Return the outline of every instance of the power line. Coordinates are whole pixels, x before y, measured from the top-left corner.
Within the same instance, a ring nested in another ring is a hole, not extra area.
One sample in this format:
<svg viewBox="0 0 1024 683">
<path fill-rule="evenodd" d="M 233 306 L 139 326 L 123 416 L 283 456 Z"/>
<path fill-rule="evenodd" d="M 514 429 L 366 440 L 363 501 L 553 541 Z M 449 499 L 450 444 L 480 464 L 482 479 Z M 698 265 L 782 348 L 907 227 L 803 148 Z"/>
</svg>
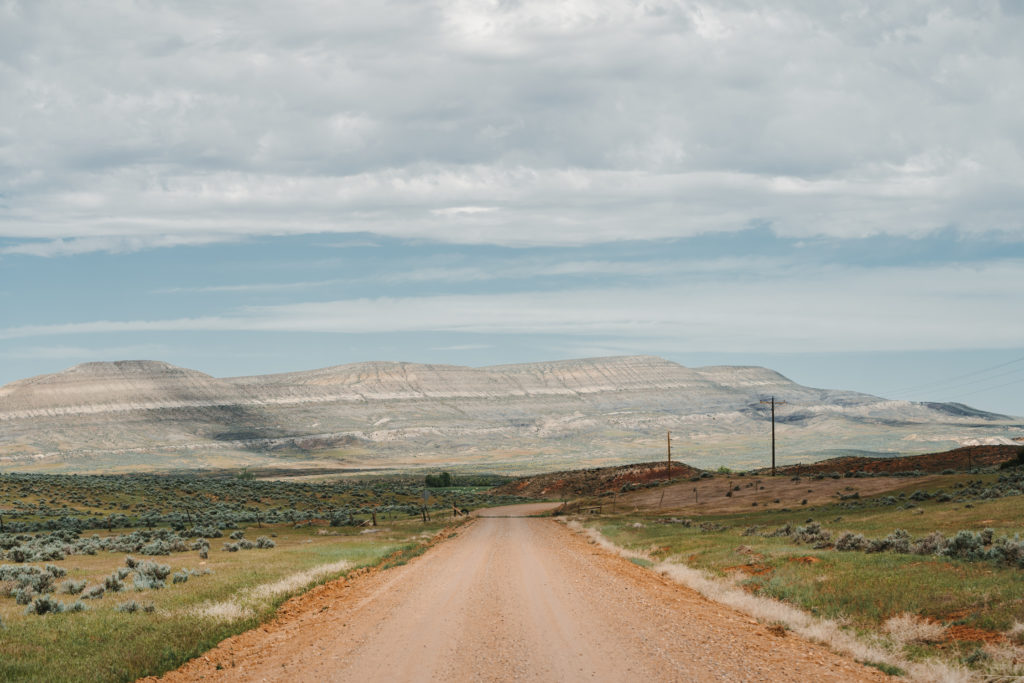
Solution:
<svg viewBox="0 0 1024 683">
<path fill-rule="evenodd" d="M 957 380 L 987 375 L 997 370 L 1011 366 L 1024 359 L 1024 356 L 1005 362 L 1001 362 L 996 366 L 957 375 L 938 380 L 899 389 L 894 389 L 884 393 L 891 394 L 906 394 L 924 390 L 937 390 L 946 385 L 955 385 Z M 983 379 L 995 379 L 995 377 L 981 378 Z"/>
<path fill-rule="evenodd" d="M 1001 374 L 960 383 L 954 384 L 937 389 L 934 391 L 939 391 L 946 392 L 963 387 L 977 384 L 987 382 L 1003 379 L 1010 376 L 1024 372 L 1024 368 L 1019 368 L 1021 369 L 1012 370 L 1006 373 L 1001 373 Z"/>
<path fill-rule="evenodd" d="M 989 387 L 988 387 L 964 394 L 960 394 L 960 397 L 969 396 L 1000 388 L 1017 384 L 1024 383 L 1024 378 L 1020 378 L 1009 382 Z"/>
<path fill-rule="evenodd" d="M 988 373 L 995 370 L 1024 361 L 1024 356 L 1018 358 L 988 367 L 937 380 L 922 384 L 910 386 L 883 392 L 886 395 L 900 395 L 925 389 L 934 388 L 940 388 L 945 385 L 960 379 L 973 377 L 982 374 Z"/>
</svg>

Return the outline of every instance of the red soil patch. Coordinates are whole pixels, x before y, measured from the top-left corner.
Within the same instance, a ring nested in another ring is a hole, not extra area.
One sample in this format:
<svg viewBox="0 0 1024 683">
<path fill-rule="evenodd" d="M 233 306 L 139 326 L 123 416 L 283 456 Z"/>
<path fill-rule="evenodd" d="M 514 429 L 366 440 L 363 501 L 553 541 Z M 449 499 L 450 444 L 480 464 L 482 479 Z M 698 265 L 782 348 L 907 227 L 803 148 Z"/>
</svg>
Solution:
<svg viewBox="0 0 1024 683">
<path fill-rule="evenodd" d="M 850 456 L 831 459 L 809 464 L 801 464 L 778 467 L 778 473 L 788 475 L 826 473 L 836 472 L 841 473 L 858 471 L 888 473 L 915 471 L 930 472 L 941 472 L 948 469 L 961 470 L 983 466 L 996 466 L 1016 458 L 1022 446 L 1006 445 L 970 446 L 943 452 L 908 456 L 897 456 L 889 458 L 863 457 Z M 769 470 L 757 470 L 762 473 Z"/>
<path fill-rule="evenodd" d="M 557 472 L 531 476 L 504 485 L 492 491 L 497 495 L 506 495 L 513 494 L 540 497 L 564 496 L 568 497 L 597 495 L 606 492 L 618 492 L 625 484 L 638 484 L 667 479 L 668 470 L 664 461 Z M 684 479 L 700 474 L 701 470 L 673 461 L 671 473 L 673 479 Z"/>
<path fill-rule="evenodd" d="M 952 611 L 942 615 L 939 621 L 944 622 L 959 620 L 965 618 L 975 610 L 972 608 L 963 608 L 961 609 Z M 910 566 L 914 566 L 921 563 L 914 563 Z"/>
<path fill-rule="evenodd" d="M 541 491 L 544 496 L 551 492 L 559 492 L 566 488 L 569 484 L 565 479 L 558 479 L 550 484 Z M 528 485 L 528 482 L 524 482 L 525 485 Z"/>
<path fill-rule="evenodd" d="M 808 565 L 818 563 L 822 560 L 819 558 L 811 556 L 802 556 L 804 557 L 793 558 L 789 561 L 796 563 Z"/>
<path fill-rule="evenodd" d="M 1004 634 L 983 629 L 970 627 L 962 625 L 952 625 L 947 628 L 945 638 L 947 642 L 958 641 L 981 642 L 994 644 L 1004 642 L 1006 639 Z"/>
<path fill-rule="evenodd" d="M 945 452 L 908 456 L 880 457 L 840 457 L 814 463 L 783 466 L 778 468 L 778 474 L 786 476 L 857 472 L 891 474 L 916 471 L 938 473 L 948 470 L 966 470 L 973 467 L 996 466 L 1017 458 L 1022 446 L 1013 445 L 963 447 Z M 593 496 L 608 492 L 619 492 L 625 484 L 641 485 L 666 479 L 668 474 L 665 461 L 658 461 L 626 465 L 556 472 L 525 477 L 494 489 L 495 495 L 522 495 L 534 497 L 574 497 Z M 705 471 L 679 462 L 673 462 L 671 474 L 673 480 L 686 480 Z M 766 468 L 749 472 L 754 475 L 764 476 L 771 470 Z M 786 504 L 798 505 L 804 496 Z"/>
<path fill-rule="evenodd" d="M 768 565 L 760 563 L 756 563 L 754 564 L 748 564 L 738 565 L 730 567 L 726 567 L 724 571 L 736 571 L 753 576 L 765 575 L 772 572 L 773 568 Z"/>
</svg>

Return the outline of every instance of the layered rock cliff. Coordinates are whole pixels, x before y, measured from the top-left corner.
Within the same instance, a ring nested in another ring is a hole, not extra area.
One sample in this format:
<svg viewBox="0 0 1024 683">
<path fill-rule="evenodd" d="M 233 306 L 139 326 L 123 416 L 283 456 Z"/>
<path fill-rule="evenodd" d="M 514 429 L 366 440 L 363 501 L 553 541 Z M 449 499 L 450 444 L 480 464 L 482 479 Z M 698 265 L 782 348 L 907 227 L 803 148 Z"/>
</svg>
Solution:
<svg viewBox="0 0 1024 683">
<path fill-rule="evenodd" d="M 770 427 L 763 399 L 773 395 L 781 404 L 776 417 L 795 454 L 814 449 L 896 450 L 892 444 L 931 447 L 936 430 L 977 436 L 979 429 L 1013 429 L 1001 417 L 948 405 L 896 402 L 853 392 L 816 389 L 799 385 L 771 370 L 755 367 L 708 367 L 691 369 L 657 357 L 641 356 L 574 360 L 476 368 L 391 362 L 358 363 L 302 372 L 222 379 L 154 360 L 82 364 L 62 372 L 25 379 L 0 387 L 0 466 L 11 467 L 27 459 L 67 458 L 102 452 L 127 452 L 143 450 L 205 452 L 223 450 L 270 453 L 334 451 L 366 461 L 406 461 L 420 457 L 459 462 L 477 457 L 568 458 L 589 462 L 637 459 L 670 429 L 692 450 L 734 461 L 754 442 L 760 443 Z"/>
</svg>

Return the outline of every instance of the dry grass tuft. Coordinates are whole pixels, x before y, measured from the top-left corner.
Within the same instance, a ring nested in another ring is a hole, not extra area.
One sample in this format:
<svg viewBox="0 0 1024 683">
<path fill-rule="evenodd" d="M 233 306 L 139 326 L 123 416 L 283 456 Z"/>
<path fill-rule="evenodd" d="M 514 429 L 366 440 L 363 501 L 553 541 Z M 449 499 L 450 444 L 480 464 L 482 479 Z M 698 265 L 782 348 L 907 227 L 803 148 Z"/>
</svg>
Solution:
<svg viewBox="0 0 1024 683">
<path fill-rule="evenodd" d="M 576 520 L 571 520 L 565 523 L 568 528 L 585 536 L 592 542 L 608 551 L 628 559 L 639 559 L 653 561 L 655 560 L 647 553 L 626 549 L 616 545 L 610 541 L 595 529 L 584 526 Z"/>
<path fill-rule="evenodd" d="M 351 562 L 343 560 L 338 562 L 317 566 L 312 569 L 290 575 L 273 583 L 259 585 L 242 593 L 243 599 L 266 600 L 294 592 L 326 576 L 342 572 L 351 567 Z"/>
<path fill-rule="evenodd" d="M 221 620 L 235 620 L 248 618 L 256 614 L 249 605 L 268 602 L 275 598 L 293 593 L 327 576 L 340 573 L 351 567 L 351 562 L 343 560 L 337 562 L 321 565 L 305 571 L 294 573 L 274 582 L 260 585 L 239 592 L 236 597 L 229 600 L 215 603 L 205 603 L 188 611 L 195 616 Z"/>
<path fill-rule="evenodd" d="M 231 621 L 245 619 L 253 616 L 255 614 L 251 610 L 232 601 L 225 601 L 214 603 L 206 603 L 190 609 L 189 612 L 195 616 L 221 621 Z"/>
<path fill-rule="evenodd" d="M 883 625 L 883 629 L 893 640 L 901 645 L 920 643 L 934 643 L 942 640 L 946 632 L 946 627 L 940 624 L 927 621 L 909 613 L 905 613 L 888 619 Z"/>
</svg>

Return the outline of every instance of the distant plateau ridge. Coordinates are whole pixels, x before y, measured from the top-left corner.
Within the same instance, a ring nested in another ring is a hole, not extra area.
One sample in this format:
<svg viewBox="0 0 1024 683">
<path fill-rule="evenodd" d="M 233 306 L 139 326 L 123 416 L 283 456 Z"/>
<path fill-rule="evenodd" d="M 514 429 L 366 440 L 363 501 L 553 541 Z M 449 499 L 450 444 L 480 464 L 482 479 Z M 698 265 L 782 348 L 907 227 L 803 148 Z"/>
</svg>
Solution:
<svg viewBox="0 0 1024 683">
<path fill-rule="evenodd" d="M 652 460 L 665 450 L 666 432 L 671 430 L 676 457 L 697 466 L 755 467 L 764 465 L 769 452 L 770 418 L 764 399 L 775 396 L 779 462 L 793 464 L 846 454 L 917 453 L 964 445 L 1012 443 L 1024 439 L 1022 420 L 976 410 L 960 404 L 893 401 L 857 392 L 804 387 L 767 368 L 742 366 L 686 367 L 657 357 L 627 356 L 473 368 L 393 362 L 358 363 L 302 372 L 221 379 L 159 361 L 88 362 L 61 372 L 24 379 L 0 387 L 0 469 L 68 471 L 161 470 L 258 466 L 396 469 L 450 467 L 520 472 Z"/>
</svg>

